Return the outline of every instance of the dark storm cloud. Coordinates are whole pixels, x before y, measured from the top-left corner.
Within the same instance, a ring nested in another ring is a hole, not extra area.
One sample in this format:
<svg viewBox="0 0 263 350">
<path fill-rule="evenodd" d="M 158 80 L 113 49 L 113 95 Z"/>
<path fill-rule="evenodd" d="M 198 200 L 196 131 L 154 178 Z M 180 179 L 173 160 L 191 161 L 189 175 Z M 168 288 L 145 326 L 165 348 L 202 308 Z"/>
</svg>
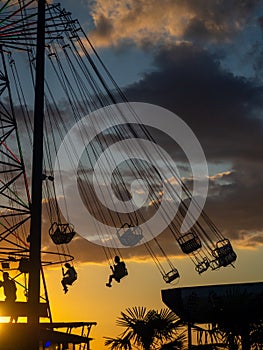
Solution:
<svg viewBox="0 0 263 350">
<path fill-rule="evenodd" d="M 219 62 L 219 58 L 206 51 L 190 45 L 181 45 L 161 52 L 155 57 L 155 64 L 159 70 L 145 75 L 141 81 L 127 88 L 126 94 L 130 100 L 154 103 L 169 109 L 179 115 L 193 130 L 201 142 L 206 152 L 206 156 L 214 161 L 222 161 L 238 159 L 261 160 L 263 156 L 263 140 L 262 136 L 263 126 L 259 118 L 262 117 L 263 99 L 263 86 L 259 86 L 250 81 L 232 74 L 222 69 Z"/>
<path fill-rule="evenodd" d="M 206 207 L 222 230 L 233 237 L 240 238 L 245 234 L 250 236 L 250 245 L 254 236 L 254 244 L 262 244 L 256 233 L 263 230 L 262 215 L 263 199 L 263 181 L 261 176 L 263 169 L 262 161 L 263 157 L 263 86 L 253 81 L 232 74 L 221 67 L 219 56 L 213 55 L 206 51 L 191 45 L 181 45 L 160 51 L 155 58 L 155 64 L 158 70 L 144 75 L 143 80 L 126 88 L 126 94 L 130 101 L 141 101 L 160 105 L 178 114 L 192 129 L 198 138 L 210 163 L 219 164 L 228 164 L 229 173 L 219 181 L 211 178 L 210 194 Z"/>
<path fill-rule="evenodd" d="M 225 231 L 227 230 L 233 237 L 242 239 L 243 240 L 242 244 L 247 244 L 247 240 L 253 241 L 255 246 L 262 243 L 262 240 L 259 240 L 260 232 L 262 237 L 262 204 L 263 189 L 261 177 L 259 175 L 262 171 L 262 165 L 259 163 L 251 163 L 242 162 L 234 164 L 236 170 L 226 175 L 219 181 L 212 180 L 210 183 L 210 195 L 207 201 L 207 207 L 208 213 L 212 218 L 216 218 L 219 228 Z"/>
</svg>

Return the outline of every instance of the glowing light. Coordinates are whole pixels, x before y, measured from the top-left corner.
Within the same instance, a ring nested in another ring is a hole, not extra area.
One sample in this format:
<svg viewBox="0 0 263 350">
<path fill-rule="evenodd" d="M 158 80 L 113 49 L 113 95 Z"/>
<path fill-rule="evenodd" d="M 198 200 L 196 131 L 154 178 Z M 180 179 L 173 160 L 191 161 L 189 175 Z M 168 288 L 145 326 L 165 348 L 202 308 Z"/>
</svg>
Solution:
<svg viewBox="0 0 263 350">
<path fill-rule="evenodd" d="M 10 317 L 0 317 L 0 324 L 3 323 L 8 323 L 10 321 Z"/>
</svg>

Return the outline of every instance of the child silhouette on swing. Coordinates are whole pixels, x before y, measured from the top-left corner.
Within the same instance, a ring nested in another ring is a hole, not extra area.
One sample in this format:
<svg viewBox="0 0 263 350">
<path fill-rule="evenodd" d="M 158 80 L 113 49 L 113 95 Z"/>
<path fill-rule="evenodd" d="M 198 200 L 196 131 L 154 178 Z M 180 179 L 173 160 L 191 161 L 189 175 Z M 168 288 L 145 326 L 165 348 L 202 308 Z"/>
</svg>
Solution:
<svg viewBox="0 0 263 350">
<path fill-rule="evenodd" d="M 120 257 L 119 256 L 115 256 L 114 261 L 115 262 L 114 266 L 110 266 L 111 269 L 113 273 L 109 276 L 109 280 L 106 284 L 107 287 L 111 287 L 111 283 L 114 278 L 116 281 L 116 282 L 120 283 L 120 279 L 129 274 L 128 273 L 125 263 L 122 261 L 120 261 Z"/>
</svg>

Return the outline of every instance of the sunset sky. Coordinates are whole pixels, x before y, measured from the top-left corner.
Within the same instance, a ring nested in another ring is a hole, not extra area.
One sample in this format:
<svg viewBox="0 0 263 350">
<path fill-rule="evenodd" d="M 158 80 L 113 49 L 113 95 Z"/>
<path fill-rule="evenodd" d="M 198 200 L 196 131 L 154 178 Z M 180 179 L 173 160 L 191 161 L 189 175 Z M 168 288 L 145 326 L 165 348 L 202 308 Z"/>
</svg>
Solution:
<svg viewBox="0 0 263 350">
<path fill-rule="evenodd" d="M 113 282 L 112 288 L 105 287 L 110 271 L 102 247 L 91 243 L 79 235 L 70 243 L 70 253 L 75 256 L 74 264 L 78 272 L 78 279 L 65 296 L 60 284 L 61 272 L 59 268 L 45 269 L 51 306 L 54 321 L 95 321 L 99 324 L 92 329 L 91 336 L 96 339 L 92 342 L 92 349 L 103 349 L 103 336 L 113 337 L 121 333 L 121 328 L 115 326 L 116 319 L 127 307 L 142 306 L 158 309 L 165 307 L 161 299 L 161 290 L 165 288 L 239 282 L 262 281 L 263 247 L 263 222 L 262 218 L 263 198 L 263 45 L 263 6 L 260 0 L 163 0 L 92 0 L 61 0 L 61 6 L 72 12 L 72 17 L 78 19 L 105 64 L 129 101 L 144 102 L 161 106 L 180 116 L 194 132 L 204 151 L 208 163 L 209 175 L 209 188 L 205 211 L 225 236 L 229 238 L 238 257 L 234 267 L 228 267 L 198 275 L 191 260 L 177 249 L 173 251 L 171 241 L 163 234 L 161 240 L 167 252 L 180 272 L 180 280 L 174 285 L 167 285 L 144 247 L 129 248 L 122 251 L 130 274 L 118 284 Z"/>
<path fill-rule="evenodd" d="M 192 129 L 202 145 L 208 162 L 210 179 L 208 196 L 205 209 L 215 223 L 231 241 L 238 255 L 234 268 L 228 267 L 198 275 L 188 257 L 177 256 L 174 261 L 181 274 L 177 287 L 211 284 L 254 281 L 262 281 L 263 245 L 262 199 L 263 195 L 262 170 L 263 142 L 263 81 L 263 54 L 262 45 L 263 23 L 263 10 L 261 1 L 161 1 L 108 1 L 63 1 L 63 6 L 71 11 L 73 16 L 78 18 L 107 67 L 130 101 L 141 101 L 163 106 L 180 116 Z M 79 279 L 65 297 L 60 288 L 55 286 L 59 277 L 57 271 L 48 271 L 47 276 L 51 284 L 50 295 L 54 318 L 61 320 L 89 320 L 98 322 L 92 333 L 95 338 L 93 349 L 100 347 L 103 342 L 102 336 L 115 336 L 122 331 L 115 326 L 115 320 L 126 307 L 143 306 L 154 308 L 165 307 L 160 298 L 160 290 L 171 286 L 165 284 L 152 261 L 137 248 L 126 252 L 129 275 L 120 284 L 108 289 L 104 286 L 110 269 L 105 264 L 100 264 L 100 258 L 104 260 L 102 248 L 93 246 L 83 239 L 81 252 L 73 241 L 70 249 L 74 252 Z"/>
</svg>

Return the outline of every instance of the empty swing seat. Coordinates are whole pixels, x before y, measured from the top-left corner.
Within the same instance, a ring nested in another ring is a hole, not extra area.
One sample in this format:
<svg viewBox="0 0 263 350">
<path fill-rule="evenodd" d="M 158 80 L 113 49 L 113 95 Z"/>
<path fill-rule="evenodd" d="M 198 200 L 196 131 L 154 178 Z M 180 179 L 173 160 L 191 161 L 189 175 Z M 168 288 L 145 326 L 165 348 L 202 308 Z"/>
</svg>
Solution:
<svg viewBox="0 0 263 350">
<path fill-rule="evenodd" d="M 228 239 L 225 239 L 221 240 L 216 243 L 216 247 L 212 252 L 213 256 L 216 257 L 219 267 L 222 266 L 226 267 L 228 265 L 232 263 L 236 260 L 237 256 L 233 249 L 231 244 L 229 240 Z"/>
<path fill-rule="evenodd" d="M 55 222 L 56 223 L 53 223 L 49 230 L 49 233 L 52 240 L 56 245 L 65 244 L 67 244 L 72 240 L 76 233 L 71 225 L 67 223 L 65 224 L 59 224 Z"/>
<path fill-rule="evenodd" d="M 184 254 L 189 254 L 201 248 L 201 241 L 200 239 L 195 232 L 189 232 L 177 239 L 177 240 Z"/>
<path fill-rule="evenodd" d="M 170 283 L 176 279 L 180 277 L 178 270 L 175 268 L 173 269 L 164 275 L 163 274 L 163 278 L 166 283 Z"/>
<path fill-rule="evenodd" d="M 22 273 L 29 273 L 30 271 L 30 262 L 29 258 L 22 257 L 19 262 L 18 270 Z"/>
<path fill-rule="evenodd" d="M 195 270 L 200 274 L 206 271 L 210 267 L 210 263 L 208 259 L 206 258 L 204 258 L 203 261 L 200 262 L 196 265 Z"/>
<path fill-rule="evenodd" d="M 117 231 L 117 236 L 119 240 L 122 244 L 124 246 L 134 246 L 140 242 L 143 237 L 142 231 L 140 227 L 138 226 L 133 226 L 126 223 L 125 222 Z"/>
</svg>

